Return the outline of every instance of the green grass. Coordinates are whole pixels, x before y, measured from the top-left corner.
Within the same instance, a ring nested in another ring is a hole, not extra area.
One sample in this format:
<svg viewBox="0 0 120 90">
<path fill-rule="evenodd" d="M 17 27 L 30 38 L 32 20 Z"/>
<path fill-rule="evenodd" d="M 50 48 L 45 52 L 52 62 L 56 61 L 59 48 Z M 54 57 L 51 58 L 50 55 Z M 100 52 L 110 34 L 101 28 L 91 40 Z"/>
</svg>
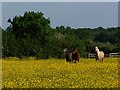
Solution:
<svg viewBox="0 0 120 90">
<path fill-rule="evenodd" d="M 3 79 L 2 86 L 5 88 L 118 88 L 118 59 L 116 58 L 105 58 L 103 63 L 100 62 L 96 62 L 95 59 L 87 59 L 81 58 L 79 64 L 77 61 L 77 64 L 73 63 L 67 63 L 64 58 L 64 60 L 55 59 L 41 60 L 34 60 L 34 58 L 24 59 L 20 61 L 19 59 L 15 58 L 7 58 L 2 60 L 2 76 L 3 74 L 2 81 Z"/>
</svg>

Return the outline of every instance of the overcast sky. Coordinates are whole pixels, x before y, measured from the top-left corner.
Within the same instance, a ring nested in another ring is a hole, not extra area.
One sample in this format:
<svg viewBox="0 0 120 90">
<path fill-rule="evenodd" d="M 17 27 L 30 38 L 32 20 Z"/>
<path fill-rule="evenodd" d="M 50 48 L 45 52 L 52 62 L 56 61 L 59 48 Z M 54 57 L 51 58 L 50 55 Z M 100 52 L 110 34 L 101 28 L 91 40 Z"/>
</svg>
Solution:
<svg viewBox="0 0 120 90">
<path fill-rule="evenodd" d="M 53 28 L 57 26 L 63 25 L 65 26 L 69 26 L 73 28 L 95 28 L 100 26 L 105 28 L 112 27 L 117 27 L 118 25 L 118 3 L 116 2 L 73 2 L 75 3 L 71 2 L 55 2 L 38 2 L 34 3 L 28 2 L 3 2 L 2 5 L 2 26 L 4 29 L 9 26 L 9 23 L 6 21 L 10 18 L 12 18 L 17 15 L 22 15 L 27 11 L 39 11 L 44 13 L 45 17 L 50 17 L 51 25 Z"/>
</svg>

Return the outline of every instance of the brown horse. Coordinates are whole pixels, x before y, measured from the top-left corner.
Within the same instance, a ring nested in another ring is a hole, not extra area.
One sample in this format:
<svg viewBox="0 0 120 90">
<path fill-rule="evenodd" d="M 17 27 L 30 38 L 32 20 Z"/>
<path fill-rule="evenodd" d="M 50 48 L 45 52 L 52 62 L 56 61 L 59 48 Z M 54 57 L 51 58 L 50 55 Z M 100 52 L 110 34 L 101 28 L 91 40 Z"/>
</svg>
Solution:
<svg viewBox="0 0 120 90">
<path fill-rule="evenodd" d="M 79 62 L 80 55 L 77 48 L 74 48 L 72 54 L 72 61 L 76 60 L 75 61 L 74 63 L 76 63 L 77 60 Z"/>
</svg>

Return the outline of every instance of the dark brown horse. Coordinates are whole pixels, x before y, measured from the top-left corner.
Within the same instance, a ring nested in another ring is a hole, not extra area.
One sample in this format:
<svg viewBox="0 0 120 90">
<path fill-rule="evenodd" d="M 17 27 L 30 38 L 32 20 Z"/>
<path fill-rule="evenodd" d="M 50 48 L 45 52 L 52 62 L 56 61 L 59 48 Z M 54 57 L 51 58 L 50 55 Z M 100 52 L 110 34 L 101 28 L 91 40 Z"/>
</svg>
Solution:
<svg viewBox="0 0 120 90">
<path fill-rule="evenodd" d="M 68 48 L 67 48 L 65 49 L 64 50 L 66 57 L 66 62 L 71 62 L 72 60 L 72 52 L 71 54 Z"/>
</svg>

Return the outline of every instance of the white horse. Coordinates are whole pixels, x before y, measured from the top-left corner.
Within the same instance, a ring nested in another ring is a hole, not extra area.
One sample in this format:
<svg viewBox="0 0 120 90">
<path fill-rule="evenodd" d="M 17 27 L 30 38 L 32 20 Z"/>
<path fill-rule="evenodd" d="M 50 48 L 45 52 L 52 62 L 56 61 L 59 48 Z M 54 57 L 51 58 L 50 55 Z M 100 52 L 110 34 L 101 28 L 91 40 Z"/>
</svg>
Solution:
<svg viewBox="0 0 120 90">
<path fill-rule="evenodd" d="M 103 61 L 104 56 L 104 52 L 103 51 L 99 51 L 99 49 L 96 45 L 95 49 L 96 53 L 96 61 L 99 60 L 99 61 Z"/>
</svg>

